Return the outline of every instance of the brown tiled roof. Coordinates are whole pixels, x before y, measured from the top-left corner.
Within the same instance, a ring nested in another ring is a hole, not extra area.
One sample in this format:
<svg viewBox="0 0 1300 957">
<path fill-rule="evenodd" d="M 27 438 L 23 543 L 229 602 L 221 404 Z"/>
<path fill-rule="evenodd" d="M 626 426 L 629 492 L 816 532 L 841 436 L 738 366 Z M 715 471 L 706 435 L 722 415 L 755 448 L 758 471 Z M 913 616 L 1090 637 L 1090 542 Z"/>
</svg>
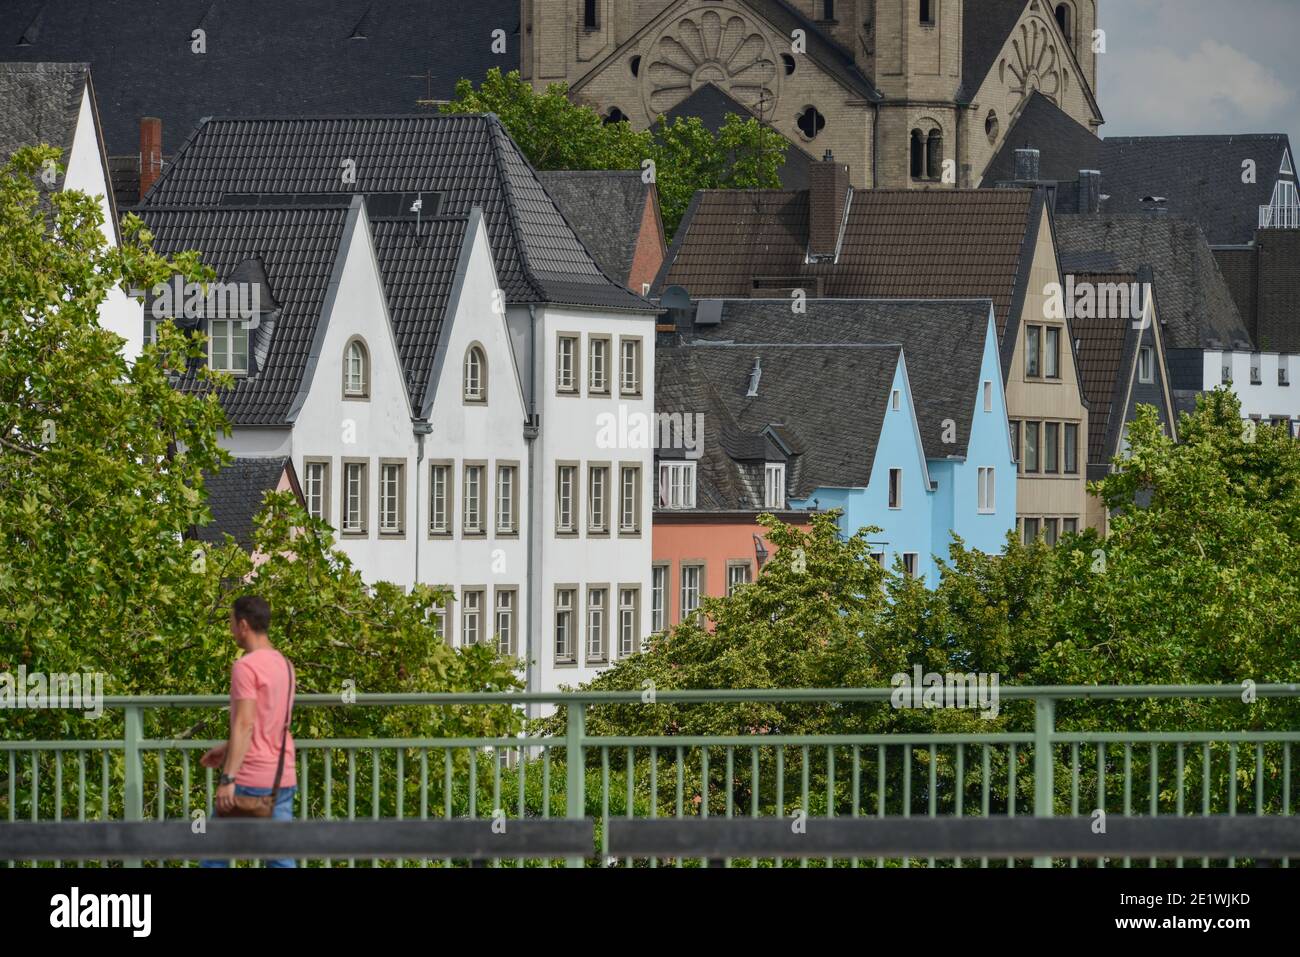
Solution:
<svg viewBox="0 0 1300 957">
<path fill-rule="evenodd" d="M 1070 330 L 1077 343 L 1078 361 L 1081 384 L 1089 409 L 1088 463 L 1103 463 L 1109 460 L 1105 446 L 1112 409 L 1118 392 L 1125 361 L 1132 362 L 1133 352 L 1128 343 L 1133 327 L 1132 322 L 1118 320 L 1113 316 L 1084 318 L 1076 316 L 1070 319 Z M 1131 284 L 1138 280 L 1134 274 L 1116 274 L 1087 273 L 1075 275 L 1075 282 Z M 1119 409 L 1119 415 L 1124 416 L 1125 409 Z"/>
<path fill-rule="evenodd" d="M 837 262 L 805 264 L 808 235 L 808 191 L 773 190 L 721 190 L 697 192 L 655 287 L 660 291 L 672 284 L 684 287 L 693 299 L 750 297 L 758 289 L 806 288 L 810 298 L 991 299 L 995 306 L 999 336 L 1004 336 L 1014 306 L 1023 293 L 1042 207 L 1041 195 L 1032 190 L 855 190 Z"/>
</svg>

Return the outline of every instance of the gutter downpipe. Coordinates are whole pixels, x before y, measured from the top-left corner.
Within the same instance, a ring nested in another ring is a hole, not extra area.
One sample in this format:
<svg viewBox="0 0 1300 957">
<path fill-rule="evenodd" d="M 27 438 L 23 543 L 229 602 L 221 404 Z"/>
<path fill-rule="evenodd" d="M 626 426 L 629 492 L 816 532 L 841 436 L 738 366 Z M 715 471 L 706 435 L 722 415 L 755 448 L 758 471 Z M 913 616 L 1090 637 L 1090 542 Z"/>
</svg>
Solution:
<svg viewBox="0 0 1300 957">
<path fill-rule="evenodd" d="M 536 304 L 529 303 L 528 307 L 530 320 L 529 337 L 529 376 L 527 418 L 524 427 L 524 435 L 528 449 L 528 486 L 529 516 L 527 538 L 526 592 L 527 596 L 525 643 L 525 682 L 527 692 L 536 692 L 537 678 L 534 658 L 539 649 L 535 639 L 536 603 L 534 591 L 540 563 L 535 555 L 536 531 L 540 512 L 535 468 L 536 442 L 539 432 L 539 425 L 536 407 L 536 380 L 539 373 L 536 345 L 537 337 L 537 319 Z M 526 713 L 531 717 L 535 717 L 536 705 L 526 705 Z"/>
<path fill-rule="evenodd" d="M 415 494 L 414 507 L 414 522 L 412 528 L 414 543 L 414 585 L 418 585 L 420 581 L 419 568 L 420 536 L 419 506 L 421 498 L 420 483 L 425 452 L 425 437 L 432 433 L 432 424 L 426 419 L 413 420 L 413 428 L 417 441 L 417 454 L 414 487 Z"/>
<path fill-rule="evenodd" d="M 878 166 L 880 110 L 880 105 L 878 100 L 874 105 L 874 117 L 872 133 L 872 189 L 876 189 L 879 187 L 878 180 Z"/>
</svg>

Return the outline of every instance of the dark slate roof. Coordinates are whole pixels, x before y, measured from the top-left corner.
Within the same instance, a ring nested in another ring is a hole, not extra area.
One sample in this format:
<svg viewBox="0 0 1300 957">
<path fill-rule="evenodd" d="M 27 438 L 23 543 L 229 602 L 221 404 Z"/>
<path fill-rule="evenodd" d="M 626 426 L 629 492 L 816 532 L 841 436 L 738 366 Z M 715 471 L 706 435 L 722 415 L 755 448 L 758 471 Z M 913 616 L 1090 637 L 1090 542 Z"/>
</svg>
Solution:
<svg viewBox="0 0 1300 957">
<path fill-rule="evenodd" d="M 268 285 L 281 310 L 272 323 L 264 322 L 250 334 L 250 351 L 265 355 L 255 375 L 237 380 L 233 388 L 222 394 L 222 403 L 233 425 L 282 425 L 300 387 L 349 213 L 348 207 L 303 207 L 267 208 L 210 208 L 202 209 L 151 207 L 139 211 L 153 235 L 155 249 L 168 256 L 190 249 L 200 250 L 203 260 L 223 281 L 242 264 L 259 257 L 266 269 Z M 192 372 L 181 383 L 182 387 L 195 384 Z"/>
<path fill-rule="evenodd" d="M 962 78 L 959 98 L 965 100 L 975 96 L 994 65 L 999 54 L 1030 0 L 963 0 L 962 23 Z"/>
<path fill-rule="evenodd" d="M 9 59 L 89 61 L 94 71 L 101 100 L 106 140 L 111 154 L 136 154 L 141 116 L 162 118 L 165 152 L 173 152 L 204 115 L 314 113 L 350 114 L 415 111 L 419 99 L 451 97 L 458 77 L 480 81 L 490 67 L 519 68 L 519 0 L 475 0 L 471 14 L 451 10 L 451 4 L 419 0 L 173 0 L 7 0 L 4 16 L 3 54 Z M 191 53 L 191 32 L 198 27 L 207 31 L 207 53 Z M 500 28 L 506 32 L 507 54 L 492 54 L 492 30 Z"/>
<path fill-rule="evenodd" d="M 1196 224 L 1176 217 L 1148 213 L 1127 215 L 1059 215 L 1054 219 L 1063 272 L 1136 273 L 1144 264 L 1152 267 L 1168 348 L 1196 349 L 1211 347 L 1232 348 L 1234 343 L 1250 344 L 1250 337 L 1203 234 Z"/>
<path fill-rule="evenodd" d="M 1133 322 L 1118 320 L 1114 317 L 1088 318 L 1076 316 L 1070 319 L 1070 330 L 1077 343 L 1078 364 L 1081 386 L 1089 408 L 1088 462 L 1092 464 L 1109 464 L 1112 450 L 1107 450 L 1107 437 L 1116 423 L 1111 422 L 1112 413 L 1117 412 L 1121 419 L 1127 411 L 1117 403 L 1122 403 L 1133 364 L 1136 360 L 1137 332 Z M 1132 284 L 1138 280 L 1133 274 L 1076 273 L 1076 282 Z"/>
<path fill-rule="evenodd" d="M 4 62 L 0 64 L 0 161 L 5 161 L 20 148 L 42 144 L 58 147 L 66 153 L 71 148 L 77 124 L 80 106 L 89 78 L 88 65 L 84 63 L 38 63 Z"/>
<path fill-rule="evenodd" d="M 745 120 L 756 117 L 754 113 L 717 86 L 710 82 L 703 85 L 680 102 L 664 115 L 666 120 L 671 122 L 684 117 L 697 117 L 707 129 L 715 133 L 722 129 L 727 115 L 734 114 Z M 797 143 L 783 136 L 786 142 L 785 162 L 777 173 L 783 189 L 807 189 L 810 181 L 810 169 L 814 158 Z"/>
<path fill-rule="evenodd" d="M 991 187 L 1000 182 L 1009 182 L 1015 179 L 1015 151 L 1024 147 L 1040 150 L 1040 179 L 1044 181 L 1071 182 L 1077 180 L 1079 171 L 1085 169 L 1092 170 L 1100 168 L 1103 141 L 1088 129 L 1080 124 L 1039 91 L 1034 91 L 1013 123 L 1001 147 L 984 172 L 981 186 Z M 1103 178 L 1103 192 L 1107 184 Z"/>
<path fill-rule="evenodd" d="M 808 192 L 775 190 L 714 190 L 698 192 L 677 233 L 655 287 L 683 286 L 694 299 L 751 297 L 760 282 L 768 288 L 806 288 L 810 297 L 857 299 L 992 299 L 999 333 L 1005 345 L 1015 339 L 1006 335 L 1014 305 L 1023 300 L 1043 206 L 1041 191 L 1008 188 L 1004 190 L 855 190 L 838 262 L 805 264 L 808 235 Z"/>
<path fill-rule="evenodd" d="M 1143 198 L 1151 196 L 1166 197 L 1168 213 L 1197 222 L 1211 246 L 1252 243 L 1258 223 L 1258 207 L 1268 205 L 1290 140 L 1286 134 L 1258 135 L 1134 137 L 1108 137 L 1104 142 L 1102 191 L 1109 196 L 1104 209 L 1112 213 L 1138 212 Z M 1256 183 L 1243 183 L 1243 162 L 1248 159 L 1256 162 Z"/>
<path fill-rule="evenodd" d="M 640 170 L 609 170 L 605 171 L 539 171 L 538 175 L 547 191 L 605 274 L 623 286 L 627 285 L 641 233 L 646 204 L 652 200 L 653 186 L 643 182 Z"/>
<path fill-rule="evenodd" d="M 654 311 L 652 307 L 604 275 L 549 196 L 500 121 L 493 115 L 212 119 L 201 124 L 144 200 L 153 205 L 208 206 L 228 202 L 233 195 L 255 194 L 268 204 L 294 197 L 346 198 L 354 194 L 440 192 L 438 215 L 464 217 L 474 205 L 483 209 L 499 280 L 510 303 L 549 303 L 634 312 Z M 340 170 L 345 159 L 355 162 L 356 185 L 344 185 Z"/>
<path fill-rule="evenodd" d="M 210 524 L 193 530 L 193 536 L 200 541 L 217 544 L 223 542 L 225 533 L 231 535 L 239 545 L 249 548 L 255 528 L 254 519 L 267 493 L 275 491 L 287 468 L 290 473 L 291 485 L 301 499 L 289 457 L 268 458 L 237 458 L 215 473 L 205 474 L 204 481 L 208 502 L 213 518 Z"/>
<path fill-rule="evenodd" d="M 690 335 L 695 341 L 723 341 L 783 344 L 802 348 L 807 345 L 892 344 L 902 347 L 926 458 L 938 459 L 967 454 L 973 415 L 981 392 L 980 372 L 991 304 L 988 300 L 960 301 L 836 300 L 807 300 L 805 314 L 793 314 L 789 300 L 729 300 L 723 303 L 721 324 L 692 327 Z M 944 421 L 950 419 L 957 425 L 954 442 L 943 442 Z M 834 434 L 834 426 L 828 423 L 826 430 L 804 438 L 822 441 Z"/>
<path fill-rule="evenodd" d="M 744 0 L 784 36 L 789 37 L 794 29 L 804 29 L 807 40 L 807 55 L 826 69 L 828 73 L 864 99 L 875 102 L 883 98 L 870 79 L 858 67 L 851 51 L 846 50 L 823 32 L 819 26 L 786 0 Z"/>
<path fill-rule="evenodd" d="M 868 483 L 900 350 L 897 346 L 819 346 L 799 349 L 781 345 L 742 345 L 700 344 L 659 349 L 656 353 L 656 409 L 662 411 L 703 415 L 705 428 L 702 456 L 697 466 L 697 509 L 726 510 L 760 507 L 763 500 L 763 462 L 750 460 L 755 439 L 772 432 L 799 438 L 805 450 L 787 460 L 787 484 L 790 499 L 805 498 L 818 487 L 865 487 Z M 757 397 L 746 396 L 755 359 L 760 359 L 762 371 Z M 751 441 L 738 460 L 727 453 L 746 437 Z"/>
</svg>

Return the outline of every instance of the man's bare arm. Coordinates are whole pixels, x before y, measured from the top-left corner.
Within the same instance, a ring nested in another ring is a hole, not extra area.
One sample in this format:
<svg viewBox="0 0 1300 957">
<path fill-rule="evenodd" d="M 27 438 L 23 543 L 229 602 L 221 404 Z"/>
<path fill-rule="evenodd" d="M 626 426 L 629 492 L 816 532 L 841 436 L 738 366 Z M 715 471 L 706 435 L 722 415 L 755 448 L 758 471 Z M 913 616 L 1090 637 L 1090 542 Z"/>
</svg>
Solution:
<svg viewBox="0 0 1300 957">
<path fill-rule="evenodd" d="M 223 772 L 232 778 L 236 776 L 250 745 L 255 721 L 256 699 L 235 699 L 231 706 L 230 734 L 226 751 Z"/>
</svg>

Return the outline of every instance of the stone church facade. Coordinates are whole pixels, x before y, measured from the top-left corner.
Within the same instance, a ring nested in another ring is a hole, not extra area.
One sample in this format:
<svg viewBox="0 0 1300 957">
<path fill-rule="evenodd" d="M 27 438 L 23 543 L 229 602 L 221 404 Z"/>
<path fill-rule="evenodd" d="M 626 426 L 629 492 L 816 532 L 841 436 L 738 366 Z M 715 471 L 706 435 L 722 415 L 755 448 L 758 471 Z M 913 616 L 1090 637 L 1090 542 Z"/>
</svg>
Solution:
<svg viewBox="0 0 1300 957">
<path fill-rule="evenodd" d="M 1096 100 L 1096 0 L 636 0 L 521 0 L 521 71 L 539 89 L 552 82 L 568 83 L 573 97 L 613 120 L 625 119 L 642 129 L 669 111 L 690 112 L 689 97 L 711 83 L 815 159 L 828 151 L 849 167 L 852 184 L 859 187 L 920 188 L 977 186 L 1031 92 L 1038 90 L 1083 126 L 1096 131 L 1103 121 Z"/>
</svg>

